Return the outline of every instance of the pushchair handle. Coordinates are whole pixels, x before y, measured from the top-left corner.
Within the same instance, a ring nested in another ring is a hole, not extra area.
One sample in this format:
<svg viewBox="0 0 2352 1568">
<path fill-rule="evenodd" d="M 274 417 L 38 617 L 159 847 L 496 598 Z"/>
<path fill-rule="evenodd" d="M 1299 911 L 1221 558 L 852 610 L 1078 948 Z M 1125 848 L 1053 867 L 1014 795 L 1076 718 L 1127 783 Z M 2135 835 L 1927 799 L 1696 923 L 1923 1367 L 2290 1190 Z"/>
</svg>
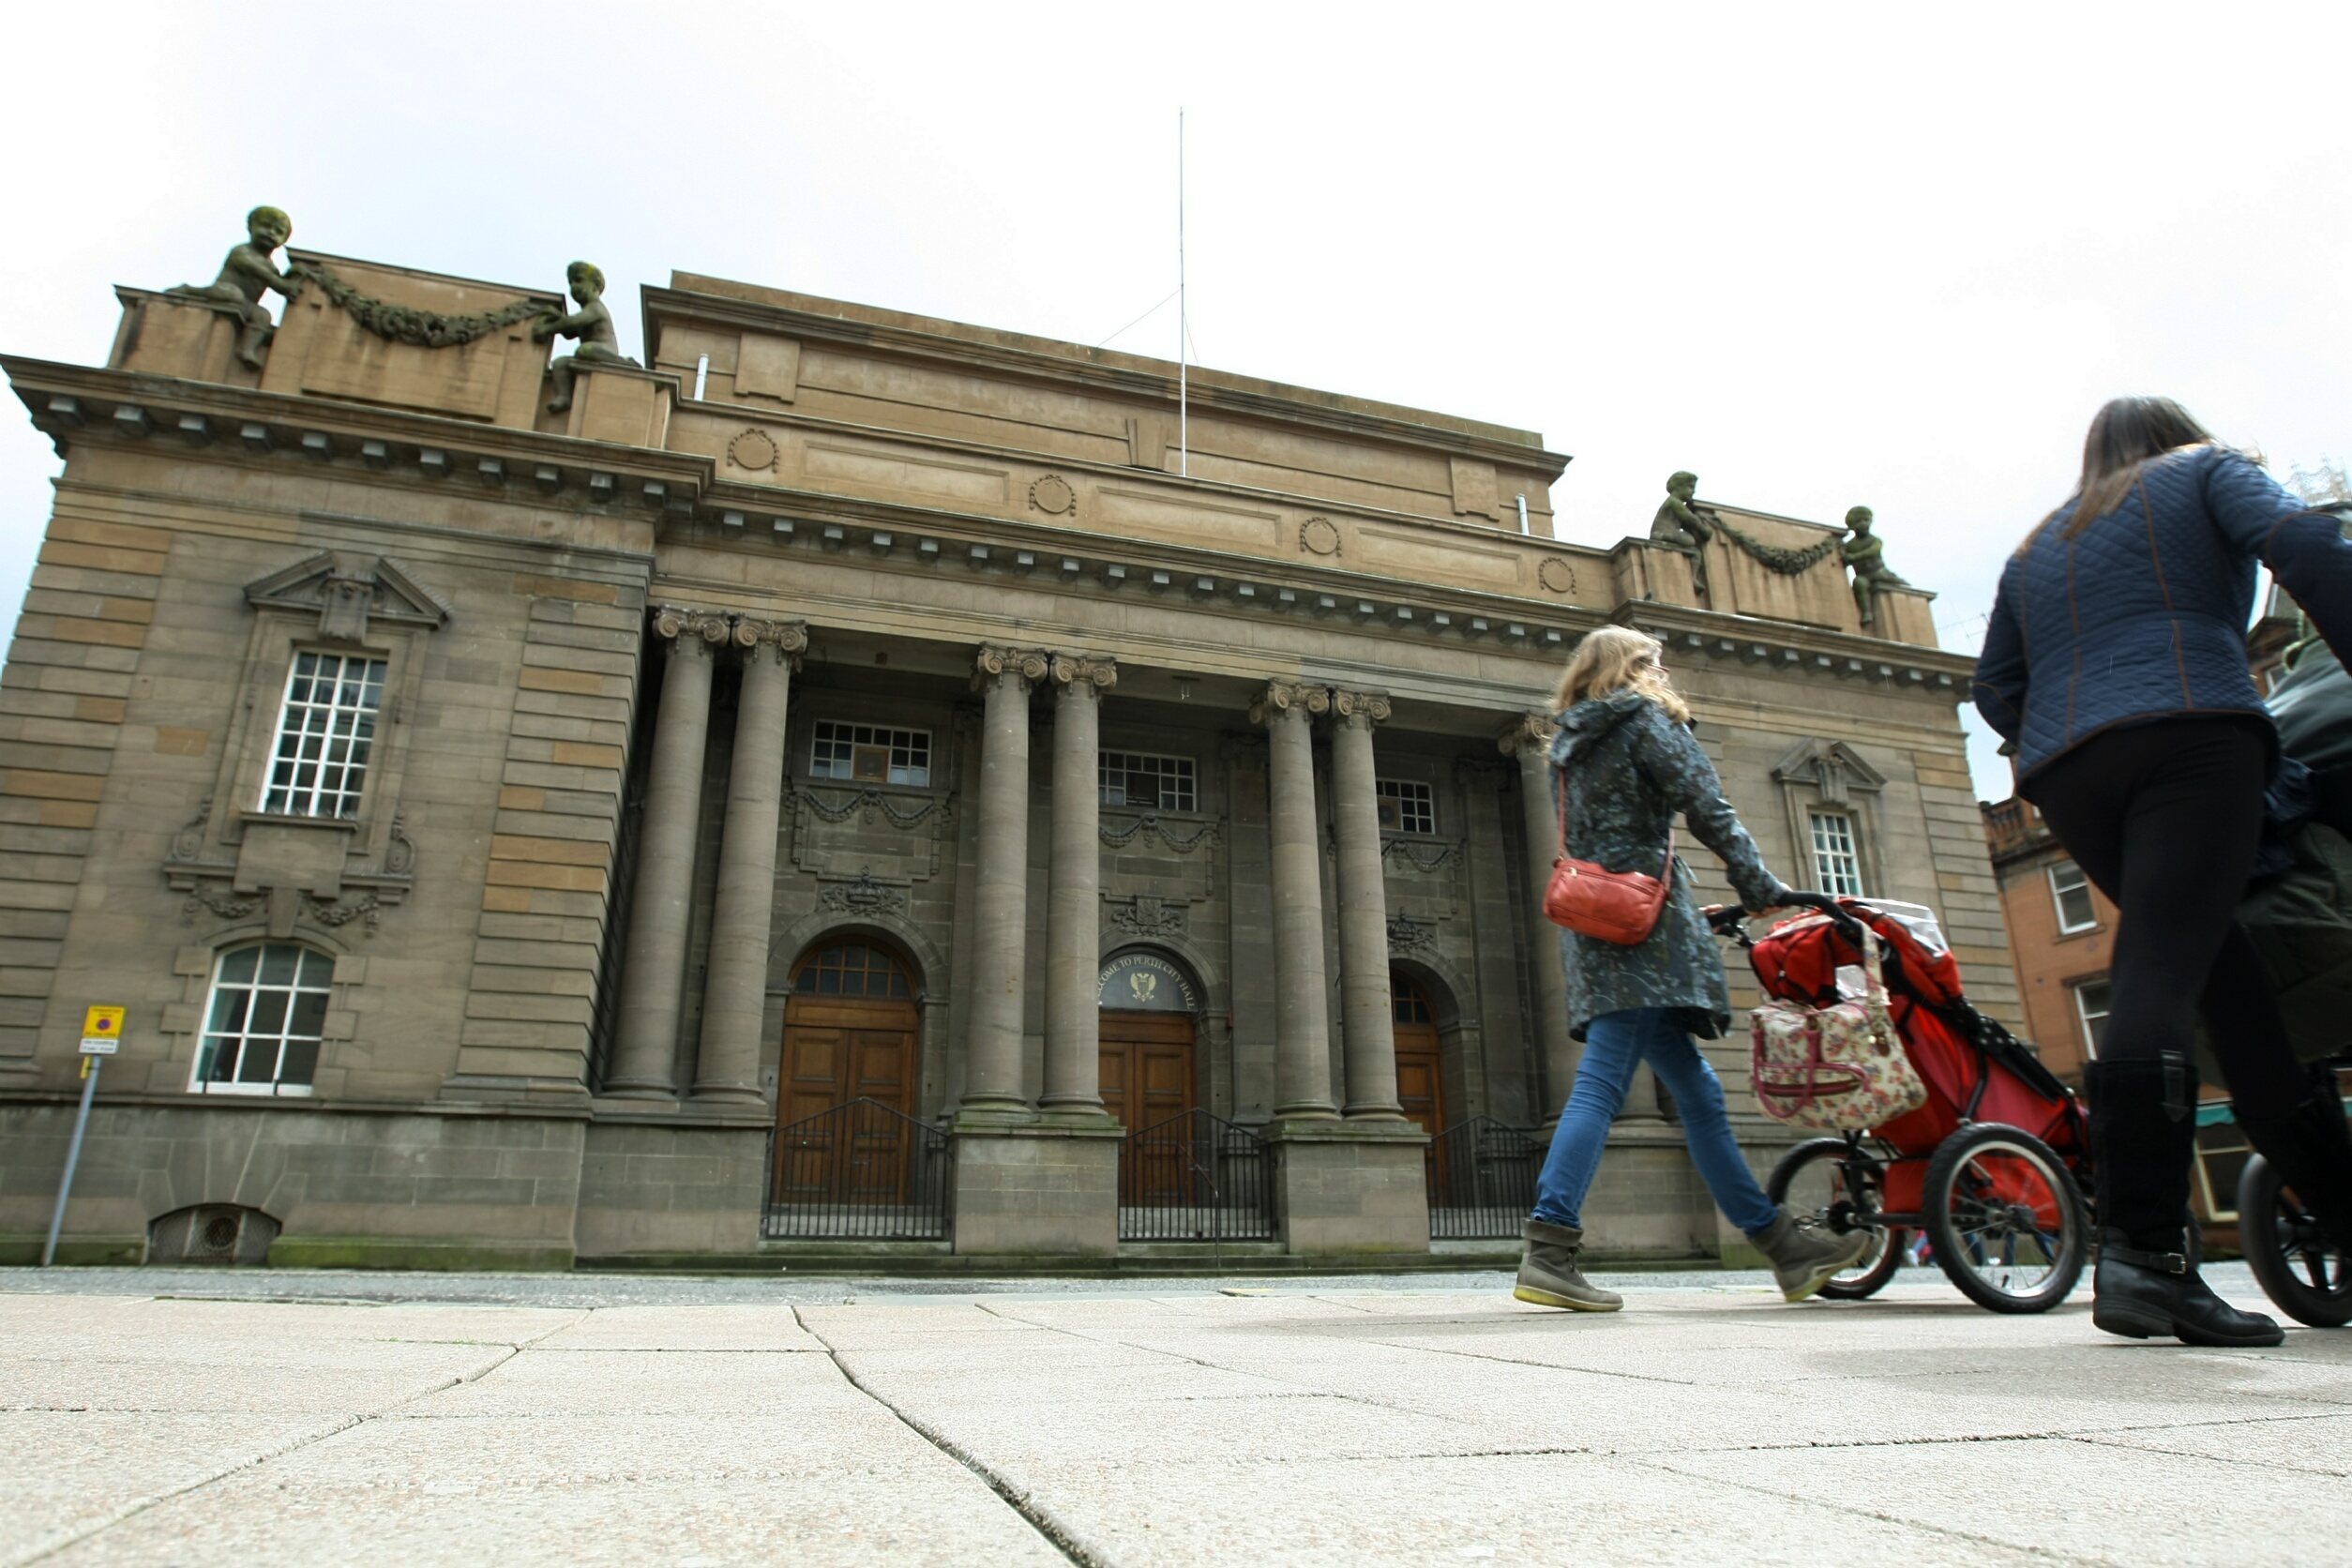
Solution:
<svg viewBox="0 0 2352 1568">
<path fill-rule="evenodd" d="M 1784 903 L 1789 906 L 1810 908 L 1830 917 L 1838 934 L 1858 951 L 1865 951 L 1866 927 L 1836 897 L 1829 895 L 1790 889 L 1784 892 Z"/>
</svg>

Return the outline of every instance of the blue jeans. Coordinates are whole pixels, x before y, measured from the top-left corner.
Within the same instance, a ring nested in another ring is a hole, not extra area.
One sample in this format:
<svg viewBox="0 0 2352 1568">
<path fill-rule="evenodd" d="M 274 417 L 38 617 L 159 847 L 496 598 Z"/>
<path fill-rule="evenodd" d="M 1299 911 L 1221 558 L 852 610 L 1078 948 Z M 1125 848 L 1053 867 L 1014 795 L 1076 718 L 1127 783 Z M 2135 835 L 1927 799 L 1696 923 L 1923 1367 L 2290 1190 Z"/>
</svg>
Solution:
<svg viewBox="0 0 2352 1568">
<path fill-rule="evenodd" d="M 1754 1179 L 1731 1132 L 1720 1081 L 1671 1010 L 1651 1008 L 1615 1012 L 1591 1020 L 1574 1088 L 1558 1124 L 1539 1182 L 1534 1218 L 1554 1225 L 1581 1229 L 1580 1205 L 1596 1172 L 1606 1138 L 1640 1062 L 1647 1061 L 1675 1100 L 1692 1158 L 1725 1216 L 1752 1237 L 1772 1226 L 1779 1212 Z"/>
</svg>

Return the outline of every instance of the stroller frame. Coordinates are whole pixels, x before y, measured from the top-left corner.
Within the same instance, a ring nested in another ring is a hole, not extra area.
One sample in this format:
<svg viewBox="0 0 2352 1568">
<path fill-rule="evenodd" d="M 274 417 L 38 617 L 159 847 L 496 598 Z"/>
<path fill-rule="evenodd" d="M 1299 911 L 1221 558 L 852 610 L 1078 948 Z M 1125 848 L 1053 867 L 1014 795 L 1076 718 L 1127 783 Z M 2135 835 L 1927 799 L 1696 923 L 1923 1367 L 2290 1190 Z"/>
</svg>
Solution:
<svg viewBox="0 0 2352 1568">
<path fill-rule="evenodd" d="M 1860 961 L 1864 942 L 1877 942 L 1899 1033 L 1929 1090 L 1929 1104 L 1879 1128 L 1816 1137 L 1790 1149 L 1767 1181 L 1768 1197 L 1785 1202 L 1809 1168 L 1828 1162 L 1834 1170 L 1830 1199 L 1817 1215 L 1840 1233 L 1867 1229 L 1885 1238 L 1877 1251 L 1823 1288 L 1825 1297 L 1858 1300 L 1881 1289 L 1902 1263 L 1911 1233 L 1925 1233 L 1942 1272 L 1974 1303 L 2003 1313 L 2043 1312 L 2071 1294 L 2089 1253 L 2091 1164 L 2087 1118 L 2079 1100 L 2006 1028 L 1974 1009 L 1960 990 L 1955 961 L 1923 945 L 1893 916 L 1857 897 L 1806 897 L 1817 914 L 1780 923 L 1759 940 L 1750 935 L 1737 908 L 1710 912 L 1718 930 L 1742 946 L 1767 996 L 1818 1005 L 1834 1000 L 1836 965 Z"/>
</svg>

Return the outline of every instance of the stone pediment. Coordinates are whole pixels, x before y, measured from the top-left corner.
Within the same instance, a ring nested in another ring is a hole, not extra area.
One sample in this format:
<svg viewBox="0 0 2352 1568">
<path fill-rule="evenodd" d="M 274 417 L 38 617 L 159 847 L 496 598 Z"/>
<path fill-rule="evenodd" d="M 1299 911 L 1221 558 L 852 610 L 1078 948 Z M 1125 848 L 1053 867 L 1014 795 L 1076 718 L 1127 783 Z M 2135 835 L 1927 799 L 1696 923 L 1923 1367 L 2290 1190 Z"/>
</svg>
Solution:
<svg viewBox="0 0 2352 1568">
<path fill-rule="evenodd" d="M 245 593 L 249 605 L 319 614 L 322 636 L 355 641 L 364 641 L 370 619 L 434 630 L 450 619 L 451 611 L 387 558 L 357 552 L 325 550 L 247 585 Z"/>
<path fill-rule="evenodd" d="M 1809 738 L 1786 754 L 1774 767 L 1772 776 L 1777 782 L 1813 784 L 1825 804 L 1844 804 L 1851 791 L 1877 792 L 1884 788 L 1886 777 L 1844 743 Z"/>
</svg>

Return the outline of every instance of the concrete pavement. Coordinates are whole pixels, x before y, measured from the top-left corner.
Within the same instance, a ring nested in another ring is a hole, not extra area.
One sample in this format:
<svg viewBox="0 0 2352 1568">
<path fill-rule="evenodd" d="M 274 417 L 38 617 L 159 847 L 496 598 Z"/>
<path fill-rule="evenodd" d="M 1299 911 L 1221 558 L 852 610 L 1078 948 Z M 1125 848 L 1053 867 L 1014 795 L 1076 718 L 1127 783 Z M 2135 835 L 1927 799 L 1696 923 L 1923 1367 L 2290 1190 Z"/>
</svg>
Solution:
<svg viewBox="0 0 2352 1568">
<path fill-rule="evenodd" d="M 1620 1276 L 1626 1313 L 1576 1318 L 1516 1305 L 1498 1276 L 1263 1283 L 920 1283 L 108 1271 L 0 1271 L 0 1564 L 859 1563 L 1541 1562 L 2294 1563 L 2352 1562 L 2352 1332 L 2294 1331 L 2277 1351 L 2221 1352 L 2110 1340 L 2089 1327 L 2086 1298 L 2043 1318 L 1996 1318 L 1915 1271 L 1872 1304 L 1784 1306 L 1756 1275 Z M 2260 1304 L 2241 1269 L 2212 1274 L 2232 1300 Z"/>
</svg>

